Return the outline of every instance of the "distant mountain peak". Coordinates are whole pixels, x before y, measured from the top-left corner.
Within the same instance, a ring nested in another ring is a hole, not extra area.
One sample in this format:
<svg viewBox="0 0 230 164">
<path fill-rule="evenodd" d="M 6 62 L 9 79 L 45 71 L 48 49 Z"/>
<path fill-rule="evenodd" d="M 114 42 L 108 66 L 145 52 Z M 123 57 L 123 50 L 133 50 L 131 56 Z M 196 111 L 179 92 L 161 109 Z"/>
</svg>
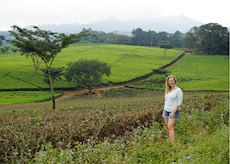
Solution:
<svg viewBox="0 0 230 164">
<path fill-rule="evenodd" d="M 131 35 L 132 30 L 137 28 L 141 28 L 144 30 L 150 30 L 158 32 L 163 31 L 170 33 L 175 33 L 173 32 L 179 31 L 183 33 L 185 33 L 195 26 L 199 26 L 203 24 L 203 23 L 187 17 L 182 14 L 183 15 L 174 16 L 170 16 L 151 18 L 141 18 L 130 20 L 120 20 L 113 17 L 109 17 L 109 18 L 103 20 L 86 23 L 80 24 L 82 23 L 75 23 L 69 24 L 71 23 L 59 24 L 45 24 L 38 26 L 44 29 L 56 32 L 71 33 L 76 33 L 80 32 L 83 28 L 90 28 L 95 31 L 113 32 L 116 31 L 116 33 L 120 34 Z"/>
</svg>

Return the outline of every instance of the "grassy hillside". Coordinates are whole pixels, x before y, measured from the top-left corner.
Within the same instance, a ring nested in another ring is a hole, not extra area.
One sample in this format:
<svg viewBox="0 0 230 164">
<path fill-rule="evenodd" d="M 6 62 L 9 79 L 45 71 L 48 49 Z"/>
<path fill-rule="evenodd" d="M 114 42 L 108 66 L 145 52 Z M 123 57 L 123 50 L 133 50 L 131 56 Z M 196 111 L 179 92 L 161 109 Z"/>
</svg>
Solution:
<svg viewBox="0 0 230 164">
<path fill-rule="evenodd" d="M 110 77 L 105 77 L 102 82 L 117 82 L 126 81 L 150 72 L 154 69 L 158 68 L 163 65 L 168 63 L 174 59 L 183 52 L 179 50 L 168 50 L 166 56 L 163 56 L 163 49 L 157 48 L 139 47 L 135 46 L 115 45 L 104 45 L 106 44 L 98 45 L 93 44 L 91 45 L 73 45 L 63 50 L 57 57 L 54 64 L 54 67 L 66 67 L 67 63 L 76 61 L 80 59 L 97 59 L 106 62 L 112 66 L 112 73 Z M 46 87 L 47 89 L 47 84 L 44 83 L 42 79 L 41 70 L 36 75 L 33 69 L 31 59 L 24 56 L 19 55 L 19 53 L 13 53 L 15 54 L 0 55 L 0 89 L 13 88 L 42 88 Z M 73 84 L 70 84 L 64 80 L 56 82 L 56 87 L 66 87 L 73 86 Z M 43 66 L 41 64 L 41 69 Z"/>
<path fill-rule="evenodd" d="M 186 55 L 178 62 L 170 67 L 167 68 L 168 74 L 172 74 L 176 76 L 178 80 L 178 85 L 184 90 L 220 90 L 229 91 L 229 63 L 228 56 L 214 55 L 213 56 L 207 55 Z M 141 88 L 158 89 L 164 89 L 164 84 L 165 76 L 161 75 L 155 75 L 152 77 L 139 83 L 131 86 Z"/>
<path fill-rule="evenodd" d="M 187 56 L 174 66 L 168 68 L 168 70 L 170 70 L 172 74 L 176 75 L 180 81 L 180 83 L 181 87 L 186 89 L 187 90 L 228 90 L 229 88 L 228 83 L 229 85 L 229 63 L 228 56 L 223 56 L 217 55 L 213 56 L 203 55 L 193 55 L 191 56 Z"/>
</svg>

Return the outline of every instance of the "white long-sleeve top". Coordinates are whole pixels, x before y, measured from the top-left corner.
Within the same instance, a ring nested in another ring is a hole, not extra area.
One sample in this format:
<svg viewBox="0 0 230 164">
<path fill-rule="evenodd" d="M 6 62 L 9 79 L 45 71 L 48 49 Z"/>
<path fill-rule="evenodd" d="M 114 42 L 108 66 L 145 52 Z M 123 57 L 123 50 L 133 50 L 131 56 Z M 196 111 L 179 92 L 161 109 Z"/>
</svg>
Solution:
<svg viewBox="0 0 230 164">
<path fill-rule="evenodd" d="M 177 105 L 182 105 L 183 101 L 183 93 L 181 89 L 182 88 L 176 87 L 175 89 L 171 91 L 166 94 L 165 93 L 165 97 L 164 110 L 170 112 L 171 112 L 175 109 Z"/>
</svg>

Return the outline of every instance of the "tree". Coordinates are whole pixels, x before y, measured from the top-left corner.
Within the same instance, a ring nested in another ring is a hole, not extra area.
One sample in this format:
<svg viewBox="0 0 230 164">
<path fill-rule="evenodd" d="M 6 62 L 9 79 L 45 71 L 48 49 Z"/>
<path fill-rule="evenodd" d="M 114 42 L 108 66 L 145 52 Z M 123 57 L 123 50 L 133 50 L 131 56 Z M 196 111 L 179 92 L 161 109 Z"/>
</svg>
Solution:
<svg viewBox="0 0 230 164">
<path fill-rule="evenodd" d="M 61 80 L 63 75 L 64 75 L 64 68 L 51 68 L 50 71 L 51 76 L 54 82 L 56 80 Z M 43 75 L 44 73 L 44 77 L 43 81 L 47 84 L 50 85 L 49 80 L 48 69 L 44 68 L 46 69 L 42 69 Z"/>
<path fill-rule="evenodd" d="M 109 65 L 103 62 L 102 62 L 95 60 L 79 60 L 79 61 L 72 63 L 69 64 L 66 71 L 66 79 L 70 82 L 72 82 L 76 84 L 76 86 L 81 87 L 85 87 L 89 89 L 89 93 L 91 93 L 92 88 L 97 86 L 100 85 L 101 81 L 103 75 L 109 76 L 111 72 L 111 69 Z"/>
<path fill-rule="evenodd" d="M 0 35 L 0 47 L 2 45 L 4 40 L 5 40 L 5 37 L 2 35 Z"/>
<path fill-rule="evenodd" d="M 198 27 L 193 27 L 190 29 L 191 30 L 187 32 L 184 39 L 184 46 L 193 50 L 194 52 L 196 48 L 198 43 L 196 42 L 198 42 L 197 39 L 198 39 L 196 35 L 197 35 L 197 33 Z"/>
<path fill-rule="evenodd" d="M 170 45 L 170 42 L 171 34 L 170 34 L 166 32 L 159 32 L 157 36 L 158 41 L 160 45 L 163 43 L 169 43 Z"/>
<path fill-rule="evenodd" d="M 203 54 L 201 53 L 208 54 L 215 54 L 228 55 L 229 53 L 229 33 L 227 27 L 223 27 L 220 25 L 216 23 L 208 23 L 210 24 L 206 24 L 199 27 L 195 27 L 190 30 L 186 35 L 185 39 L 185 43 L 186 47 L 194 49 L 196 53 Z"/>
<path fill-rule="evenodd" d="M 107 34 L 105 32 L 91 31 L 91 34 L 83 37 L 81 38 L 80 42 L 85 43 L 104 43 L 106 38 L 107 38 Z"/>
<path fill-rule="evenodd" d="M 176 31 L 175 33 L 171 35 L 171 42 L 173 47 L 183 47 L 183 44 L 184 34 L 179 31 Z"/>
<path fill-rule="evenodd" d="M 198 51 L 209 54 L 228 54 L 228 45 L 229 35 L 227 27 L 223 27 L 220 25 L 216 23 L 211 23 L 207 24 L 200 26 L 198 31 L 197 32 L 197 33 L 201 47 L 198 47 Z"/>
<path fill-rule="evenodd" d="M 138 29 L 134 29 L 132 32 L 133 36 L 133 39 L 132 40 L 134 45 L 139 45 L 137 46 L 144 45 L 142 43 L 144 35 L 144 31 L 140 28 L 136 28 Z"/>
<path fill-rule="evenodd" d="M 11 27 L 14 29 L 9 33 L 15 38 L 9 41 L 18 48 L 22 55 L 23 54 L 30 55 L 30 54 L 34 55 L 39 59 L 44 62 L 45 66 L 45 69 L 47 69 L 48 76 L 49 82 L 49 86 L 51 94 L 52 99 L 53 109 L 55 109 L 54 84 L 54 82 L 52 78 L 51 73 L 52 65 L 56 56 L 60 53 L 62 49 L 66 47 L 70 44 L 80 40 L 81 37 L 87 35 L 89 31 L 84 29 L 78 34 L 72 34 L 68 36 L 64 34 L 60 33 L 55 33 L 53 32 L 40 29 L 39 27 L 34 26 L 33 25 L 31 30 L 23 28 L 21 28 L 15 25 L 15 26 Z"/>
<path fill-rule="evenodd" d="M 116 34 L 112 33 L 109 33 L 108 32 L 107 37 L 104 41 L 104 43 L 115 44 L 127 44 L 125 45 L 130 44 L 131 40 L 130 37 L 123 35 Z"/>
</svg>

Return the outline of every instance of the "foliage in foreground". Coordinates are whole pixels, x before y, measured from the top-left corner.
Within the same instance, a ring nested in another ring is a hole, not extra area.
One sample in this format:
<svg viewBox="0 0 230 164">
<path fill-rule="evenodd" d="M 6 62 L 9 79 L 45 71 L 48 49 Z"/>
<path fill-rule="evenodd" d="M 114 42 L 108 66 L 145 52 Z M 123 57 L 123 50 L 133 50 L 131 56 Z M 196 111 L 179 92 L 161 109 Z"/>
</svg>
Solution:
<svg viewBox="0 0 230 164">
<path fill-rule="evenodd" d="M 118 163 L 124 161 L 127 163 L 151 163 L 155 162 L 162 163 L 175 161 L 178 162 L 197 162 L 208 161 L 211 163 L 224 163 L 228 162 L 228 120 L 229 116 L 228 105 L 228 95 L 223 93 L 212 93 L 208 95 L 204 93 L 195 94 L 193 93 L 187 93 L 183 110 L 180 120 L 176 125 L 177 138 L 178 142 L 174 145 L 167 143 L 166 129 L 162 126 L 161 121 L 157 115 L 157 109 L 163 104 L 159 104 L 152 109 L 151 101 L 156 101 L 152 104 L 157 104 L 157 96 L 140 98 L 141 97 L 104 98 L 94 100 L 92 97 L 81 99 L 76 103 L 80 106 L 73 106 L 67 107 L 69 103 L 65 103 L 62 110 L 50 113 L 46 110 L 42 111 L 38 110 L 32 110 L 25 112 L 3 112 L 0 117 L 1 125 L 0 131 L 1 145 L 0 153 L 2 162 L 16 161 L 38 163 L 61 163 L 65 162 L 82 163 Z M 97 109 L 103 106 L 104 109 Z M 139 103 L 137 99 L 141 99 Z"/>
<path fill-rule="evenodd" d="M 228 129 L 229 119 L 228 121 L 229 116 L 228 105 L 221 103 L 211 110 L 196 108 L 191 109 L 187 106 L 176 125 L 177 139 L 177 143 L 171 144 L 166 141 L 166 129 L 158 122 L 153 122 L 149 129 L 141 126 L 137 128 L 131 138 L 126 136 L 115 140 L 112 144 L 107 140 L 104 141 L 98 144 L 93 140 L 88 140 L 87 144 L 78 143 L 75 147 L 66 149 L 54 148 L 49 144 L 41 151 L 36 154 L 35 162 L 38 163 L 49 161 L 50 163 L 63 162 L 92 163 L 121 163 L 125 161 L 127 163 L 172 163 L 174 162 L 179 163 L 229 163 L 229 151 L 228 147 L 229 133 Z"/>
</svg>

